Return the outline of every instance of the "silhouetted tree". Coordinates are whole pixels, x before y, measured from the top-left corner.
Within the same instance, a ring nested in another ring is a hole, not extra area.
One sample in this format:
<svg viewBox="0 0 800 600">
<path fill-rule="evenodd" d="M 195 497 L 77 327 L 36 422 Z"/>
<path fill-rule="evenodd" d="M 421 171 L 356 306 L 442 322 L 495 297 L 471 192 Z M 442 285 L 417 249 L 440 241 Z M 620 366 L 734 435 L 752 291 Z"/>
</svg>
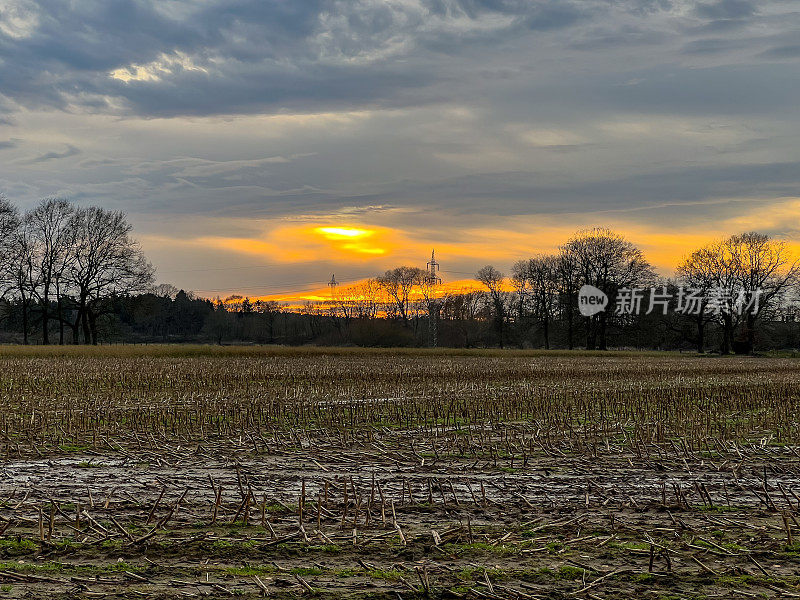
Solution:
<svg viewBox="0 0 800 600">
<path fill-rule="evenodd" d="M 504 347 L 504 329 L 506 317 L 506 311 L 504 293 L 502 288 L 505 277 L 503 273 L 490 265 L 486 265 L 476 273 L 476 279 L 486 287 L 491 301 L 494 327 L 497 334 L 500 348 Z"/>
<path fill-rule="evenodd" d="M 715 268 L 715 261 L 713 255 L 715 246 L 708 246 L 695 251 L 679 265 L 677 272 L 679 282 L 685 286 L 684 296 L 681 300 L 683 305 L 678 307 L 685 316 L 693 321 L 697 330 L 697 341 L 696 345 L 698 353 L 705 353 L 705 333 L 708 323 L 714 320 L 715 316 L 708 308 L 708 296 L 711 289 L 718 284 L 718 274 Z"/>
<path fill-rule="evenodd" d="M 400 317 L 404 325 L 408 326 L 409 322 L 410 307 L 412 291 L 414 287 L 420 285 L 425 276 L 425 270 L 414 267 L 403 266 L 385 272 L 384 275 L 378 278 L 378 282 L 388 296 L 393 305 L 393 309 Z"/>
<path fill-rule="evenodd" d="M 146 291 L 152 283 L 154 270 L 130 235 L 132 227 L 126 220 L 124 213 L 95 207 L 77 209 L 70 220 L 75 242 L 72 249 L 73 254 L 66 271 L 66 278 L 75 291 L 78 302 L 76 323 L 82 326 L 85 343 L 97 344 L 97 319 L 108 310 L 107 301 L 114 296 L 127 295 Z"/>
<path fill-rule="evenodd" d="M 569 256 L 571 261 L 575 263 L 580 283 L 591 285 L 603 291 L 609 298 L 609 309 L 586 319 L 587 348 L 605 350 L 607 346 L 606 333 L 609 314 L 613 312 L 618 289 L 649 285 L 655 278 L 652 268 L 645 258 L 641 250 L 620 235 L 606 228 L 595 228 L 578 232 L 562 248 L 562 253 Z"/>
<path fill-rule="evenodd" d="M 786 295 L 797 284 L 800 267 L 793 258 L 785 242 L 775 240 L 764 234 L 750 232 L 732 236 L 723 241 L 713 242 L 694 252 L 691 256 L 679 269 L 679 274 L 705 286 L 706 309 L 719 320 L 722 327 L 721 353 L 728 354 L 733 346 L 734 333 L 741 324 L 745 345 L 751 350 L 755 342 L 756 323 L 764 315 L 777 311 L 784 301 Z"/>
<path fill-rule="evenodd" d="M 57 316 L 59 322 L 59 343 L 63 343 L 63 321 L 61 296 L 64 273 L 75 256 L 73 252 L 76 230 L 70 225 L 76 208 L 66 200 L 58 198 L 48 198 L 41 201 L 35 208 L 24 215 L 22 226 L 29 245 L 30 259 L 31 263 L 29 273 L 31 295 L 38 301 L 41 313 L 42 343 L 49 344 L 50 301 L 55 292 L 58 309 Z"/>
<path fill-rule="evenodd" d="M 557 256 L 549 255 L 544 255 L 516 263 L 514 269 L 514 281 L 524 281 L 524 292 L 531 307 L 532 313 L 541 325 L 545 349 L 550 349 L 550 324 L 555 315 L 555 310 L 559 294 L 559 260 Z M 519 293 L 523 293 L 522 288 Z"/>
</svg>

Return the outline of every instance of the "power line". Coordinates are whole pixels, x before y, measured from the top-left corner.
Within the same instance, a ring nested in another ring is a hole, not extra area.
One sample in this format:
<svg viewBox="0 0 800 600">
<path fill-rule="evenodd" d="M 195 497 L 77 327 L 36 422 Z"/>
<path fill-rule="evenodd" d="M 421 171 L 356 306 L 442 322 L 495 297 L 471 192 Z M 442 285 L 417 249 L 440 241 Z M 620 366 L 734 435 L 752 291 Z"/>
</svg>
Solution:
<svg viewBox="0 0 800 600">
<path fill-rule="evenodd" d="M 314 263 L 319 264 L 319 260 L 310 260 L 306 261 L 287 262 L 275 263 L 268 263 L 257 265 L 231 266 L 227 267 L 215 267 L 191 269 L 174 269 L 164 270 L 158 269 L 159 273 L 182 273 L 237 270 L 246 269 L 270 268 L 284 266 L 289 267 L 300 264 L 309 264 Z M 441 271 L 447 273 L 474 275 L 474 272 L 468 272 L 452 270 L 446 270 L 442 269 Z"/>
<path fill-rule="evenodd" d="M 268 286 L 262 285 L 256 286 L 240 286 L 212 289 L 195 289 L 196 292 L 208 292 L 212 293 L 223 292 L 230 292 L 233 290 L 263 290 Z M 305 281 L 293 283 L 289 282 L 280 285 L 296 285 L 305 287 L 312 286 L 319 286 L 326 285 L 330 286 L 330 280 L 315 280 L 311 281 Z M 274 292 L 268 291 L 264 293 L 267 295 L 273 295 L 285 293 L 308 291 L 304 289 L 295 289 L 282 292 Z M 441 269 L 441 272 L 450 273 L 474 275 L 473 273 L 467 272 Z M 335 285 L 341 285 L 338 280 Z M 237 293 L 235 291 L 231 293 Z"/>
<path fill-rule="evenodd" d="M 287 294 L 295 292 L 312 291 L 304 288 L 309 288 L 313 289 L 326 284 L 330 285 L 330 280 L 306 280 L 308 281 L 282 282 L 278 285 L 285 286 L 301 286 L 290 290 L 275 292 L 269 291 L 264 294 L 266 295 Z M 269 286 L 268 285 L 248 286 L 237 286 L 234 288 L 230 287 L 215 289 L 195 289 L 192 291 L 201 292 L 231 292 L 235 294 L 240 290 L 264 290 Z M 360 279 L 349 280 L 349 283 L 354 283 Z M 336 286 L 340 285 L 340 281 L 336 281 Z"/>
<path fill-rule="evenodd" d="M 211 268 L 183 269 L 171 269 L 163 271 L 159 269 L 159 273 L 183 273 L 196 272 L 219 271 L 237 270 L 255 268 L 269 268 L 283 266 L 287 266 L 287 267 L 299 264 L 319 263 L 319 260 L 310 260 L 306 261 L 287 262 L 279 263 L 266 263 L 258 265 L 249 265 Z"/>
<path fill-rule="evenodd" d="M 324 285 L 331 285 L 331 280 L 312 280 L 308 281 L 302 281 L 281 283 L 282 286 L 301 286 L 292 289 L 281 291 L 268 291 L 268 285 L 246 286 L 240 286 L 212 289 L 195 289 L 196 292 L 211 293 L 229 292 L 232 294 L 237 294 L 239 290 L 264 290 L 264 295 L 274 295 L 300 293 L 311 291 L 315 288 Z M 319 264 L 319 261 L 314 260 L 285 263 L 269 263 L 258 265 L 250 265 L 231 267 L 207 268 L 165 271 L 166 272 L 182 272 L 186 273 L 193 272 L 224 271 L 257 268 L 267 268 L 279 266 L 290 266 L 298 264 L 315 263 Z M 462 271 L 441 269 L 441 272 L 454 274 L 469 275 L 474 275 L 474 273 Z M 337 286 L 341 285 L 338 280 L 335 285 Z M 437 263 L 434 268 L 439 268 Z"/>
<path fill-rule="evenodd" d="M 476 274 L 473 272 L 467 272 L 451 270 L 441 270 L 441 272 L 459 274 L 472 275 Z"/>
<path fill-rule="evenodd" d="M 324 280 L 320 280 L 318 281 L 311 281 L 292 283 L 281 284 L 284 285 L 291 285 L 304 286 L 304 287 L 321 285 L 327 282 Z M 255 290 L 253 289 L 263 290 L 268 287 L 264 285 L 257 286 L 236 286 L 234 290 Z M 193 291 L 202 292 L 227 292 L 232 290 L 231 286 L 226 288 L 212 289 L 196 289 Z M 270 295 L 281 293 L 291 293 L 291 291 L 303 291 L 299 289 L 291 290 L 285 292 L 266 292 Z"/>
</svg>

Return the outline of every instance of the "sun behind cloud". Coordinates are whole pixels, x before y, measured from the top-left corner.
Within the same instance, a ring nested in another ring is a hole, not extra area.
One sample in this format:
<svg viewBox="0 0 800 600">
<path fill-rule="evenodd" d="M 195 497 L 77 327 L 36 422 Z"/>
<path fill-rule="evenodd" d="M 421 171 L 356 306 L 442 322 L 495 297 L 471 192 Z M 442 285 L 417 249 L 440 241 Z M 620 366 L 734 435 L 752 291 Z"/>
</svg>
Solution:
<svg viewBox="0 0 800 600">
<path fill-rule="evenodd" d="M 362 254 L 375 255 L 381 255 L 386 254 L 387 248 L 377 245 L 378 240 L 372 240 L 378 232 L 377 230 L 358 227 L 336 226 L 321 226 L 313 229 L 314 233 L 331 242 L 335 249 L 349 251 Z"/>
<path fill-rule="evenodd" d="M 373 230 L 345 227 L 318 227 L 314 230 L 329 239 L 342 239 L 359 238 L 372 236 L 375 232 Z"/>
</svg>

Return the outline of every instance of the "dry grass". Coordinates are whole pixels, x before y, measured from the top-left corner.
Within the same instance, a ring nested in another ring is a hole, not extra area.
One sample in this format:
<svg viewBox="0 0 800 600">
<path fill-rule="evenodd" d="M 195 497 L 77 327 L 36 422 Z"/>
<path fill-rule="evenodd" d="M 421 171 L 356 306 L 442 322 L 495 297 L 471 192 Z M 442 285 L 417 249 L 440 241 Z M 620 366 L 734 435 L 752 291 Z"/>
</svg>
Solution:
<svg viewBox="0 0 800 600">
<path fill-rule="evenodd" d="M 19 358 L 48 357 L 62 358 L 77 357 L 206 357 L 339 356 L 413 356 L 442 357 L 452 356 L 481 357 L 647 357 L 679 358 L 696 355 L 692 353 L 624 350 L 602 351 L 568 350 L 474 349 L 444 348 L 379 348 L 263 345 L 236 345 L 226 346 L 206 344 L 108 344 L 95 346 L 78 345 L 46 346 L 0 345 L 0 357 Z"/>
</svg>

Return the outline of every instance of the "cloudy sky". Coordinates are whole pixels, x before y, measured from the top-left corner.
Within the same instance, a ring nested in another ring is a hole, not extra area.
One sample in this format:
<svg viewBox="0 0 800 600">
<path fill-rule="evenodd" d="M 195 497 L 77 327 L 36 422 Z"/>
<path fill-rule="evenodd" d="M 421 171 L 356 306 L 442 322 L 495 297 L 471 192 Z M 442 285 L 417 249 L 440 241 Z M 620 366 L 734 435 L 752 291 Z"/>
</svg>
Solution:
<svg viewBox="0 0 800 600">
<path fill-rule="evenodd" d="M 712 237 L 753 228 L 800 243 L 800 3 L 793 1 L 571 0 L 1 0 L 0 5 L 0 190 L 25 208 L 50 195 L 126 211 L 161 280 L 210 296 L 236 291 L 252 295 L 320 288 L 334 271 L 340 281 L 355 280 L 404 263 L 423 266 L 433 246 L 449 280 L 464 278 L 488 261 L 505 270 L 514 260 L 554 249 L 576 229 L 594 225 L 612 226 L 642 246 L 661 271 L 668 274 L 685 252 Z"/>
</svg>

